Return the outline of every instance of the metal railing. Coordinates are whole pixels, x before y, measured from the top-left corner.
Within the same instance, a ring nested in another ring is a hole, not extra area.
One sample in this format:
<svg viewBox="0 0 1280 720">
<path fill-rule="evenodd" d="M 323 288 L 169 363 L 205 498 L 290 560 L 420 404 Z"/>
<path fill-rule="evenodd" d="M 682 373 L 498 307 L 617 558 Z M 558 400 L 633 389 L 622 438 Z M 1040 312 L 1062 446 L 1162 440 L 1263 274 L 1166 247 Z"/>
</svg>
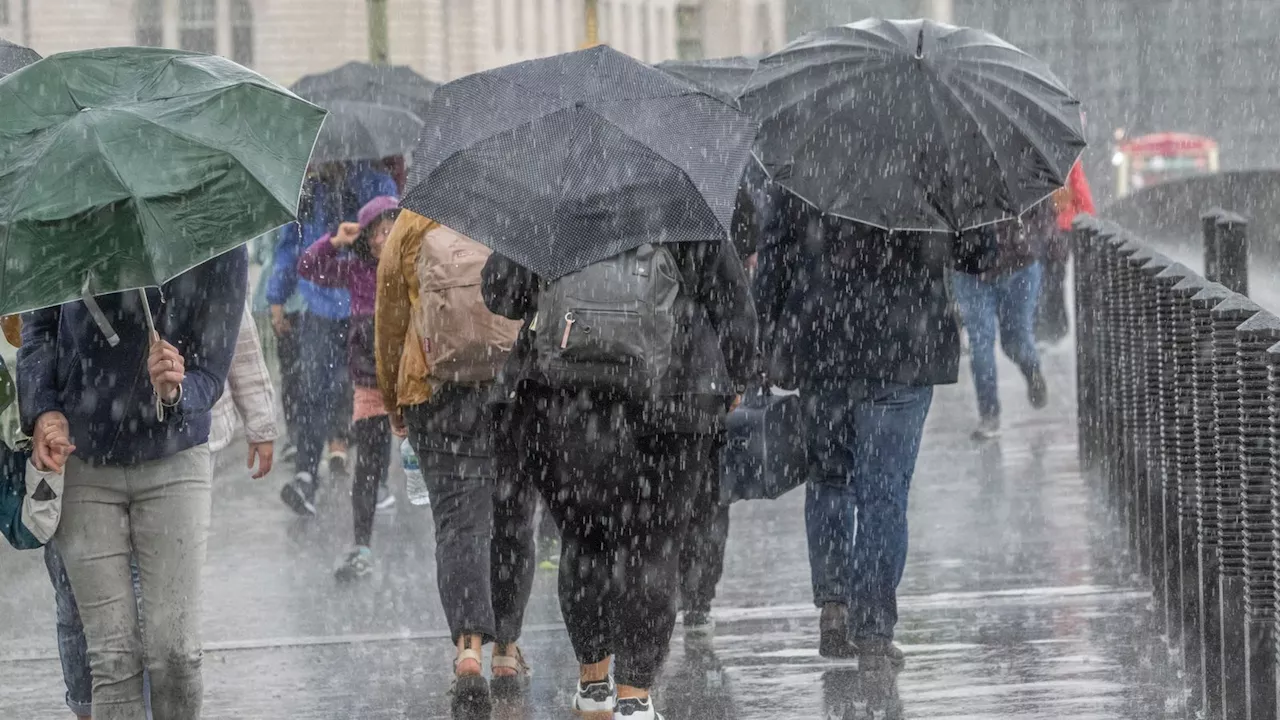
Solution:
<svg viewBox="0 0 1280 720">
<path fill-rule="evenodd" d="M 1189 717 L 1276 720 L 1280 560 L 1280 319 L 1242 295 L 1247 271 L 1245 221 L 1236 216 L 1216 210 L 1205 216 L 1206 266 L 1215 283 L 1156 252 L 1118 226 L 1089 218 L 1078 221 L 1075 231 L 1078 400 L 1082 465 L 1103 483 L 1110 503 L 1123 521 L 1139 571 L 1151 580 L 1159 626 L 1184 663 Z"/>
</svg>

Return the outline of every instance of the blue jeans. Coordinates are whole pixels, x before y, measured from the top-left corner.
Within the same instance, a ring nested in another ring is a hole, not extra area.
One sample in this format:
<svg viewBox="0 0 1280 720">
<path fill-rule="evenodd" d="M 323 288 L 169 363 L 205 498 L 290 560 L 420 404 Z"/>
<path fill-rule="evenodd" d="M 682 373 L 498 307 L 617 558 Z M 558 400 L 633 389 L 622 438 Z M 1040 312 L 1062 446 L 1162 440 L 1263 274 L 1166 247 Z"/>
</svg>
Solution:
<svg viewBox="0 0 1280 720">
<path fill-rule="evenodd" d="M 58 647 L 66 691 L 66 703 L 73 714 L 82 717 L 92 716 L 92 679 L 84 628 L 63 561 L 55 545 L 52 541 L 44 546 L 44 559 L 55 593 L 57 625 Z M 147 720 L 151 718 L 150 704 L 149 675 L 144 669 L 144 697 L 147 702 Z M 135 595 L 140 597 L 140 577 L 135 563 L 131 566 Z"/>
<path fill-rule="evenodd" d="M 910 483 L 914 470 L 924 424 L 932 400 L 933 388 L 873 382 L 815 389 L 810 405 L 811 469 L 807 486 L 805 515 L 815 604 L 840 603 L 849 607 L 850 633 L 854 638 L 892 638 L 897 619 L 896 591 L 905 567 L 908 545 L 907 508 Z"/>
<path fill-rule="evenodd" d="M 1035 344 L 1034 323 L 1042 276 L 1042 265 L 1038 262 L 1023 269 L 988 280 L 957 272 L 953 279 L 954 292 L 971 346 L 971 362 L 980 415 L 984 419 L 1000 417 L 1000 408 L 995 351 L 996 334 L 998 329 L 1001 345 L 1006 355 L 1016 363 L 1024 376 L 1029 379 L 1040 370 L 1040 359 Z"/>
</svg>

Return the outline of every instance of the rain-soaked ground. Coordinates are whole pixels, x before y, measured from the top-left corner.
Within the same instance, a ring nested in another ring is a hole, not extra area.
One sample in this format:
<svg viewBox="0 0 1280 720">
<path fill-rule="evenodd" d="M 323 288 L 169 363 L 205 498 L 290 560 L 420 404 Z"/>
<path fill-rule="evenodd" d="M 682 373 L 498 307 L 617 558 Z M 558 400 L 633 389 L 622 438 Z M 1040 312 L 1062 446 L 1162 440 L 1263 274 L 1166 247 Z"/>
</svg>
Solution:
<svg viewBox="0 0 1280 720">
<path fill-rule="evenodd" d="M 1030 411 L 1020 379 L 1009 364 L 1002 364 L 1007 428 L 1002 441 L 979 445 L 968 438 L 974 416 L 971 384 L 939 389 L 911 497 L 911 554 L 903 586 L 899 637 L 909 661 L 900 677 L 862 676 L 855 662 L 825 661 L 816 652 L 817 613 L 811 606 L 800 494 L 735 507 L 726 575 L 716 605 L 717 635 L 710 646 L 690 645 L 677 633 L 657 699 L 669 720 L 781 720 L 891 718 L 1049 718 L 1150 720 L 1174 716 L 1179 696 L 1150 624 L 1149 596 L 1130 572 L 1119 533 L 1077 464 L 1071 348 L 1068 344 L 1046 356 L 1055 397 L 1048 411 Z M 287 467 L 262 482 L 246 478 L 238 446 L 220 460 L 205 581 L 205 718 L 449 718 L 447 691 L 451 649 L 437 595 L 429 512 L 401 505 L 378 519 L 374 536 L 380 569 L 363 583 L 339 587 L 330 571 L 351 536 L 347 489 L 330 487 L 318 521 L 297 521 L 276 498 Z M 64 718 L 51 591 L 39 553 L 20 553 L 0 548 L 0 718 Z M 571 718 L 566 701 L 577 670 L 554 600 L 554 573 L 540 572 L 523 645 L 537 673 L 526 700 L 495 707 L 498 720 Z"/>
</svg>

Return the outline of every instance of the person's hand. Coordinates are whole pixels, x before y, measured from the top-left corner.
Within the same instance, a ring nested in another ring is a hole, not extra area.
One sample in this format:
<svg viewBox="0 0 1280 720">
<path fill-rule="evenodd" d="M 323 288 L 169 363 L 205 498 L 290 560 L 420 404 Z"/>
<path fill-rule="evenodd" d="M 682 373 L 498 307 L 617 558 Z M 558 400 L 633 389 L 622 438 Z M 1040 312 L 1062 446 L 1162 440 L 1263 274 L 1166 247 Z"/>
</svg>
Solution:
<svg viewBox="0 0 1280 720">
<path fill-rule="evenodd" d="M 743 397 L 739 394 L 734 396 L 731 402 L 730 409 L 729 407 L 730 412 L 737 409 L 740 405 Z"/>
<path fill-rule="evenodd" d="M 270 310 L 272 327 L 277 337 L 287 335 L 291 329 L 290 323 L 286 315 L 282 305 L 271 305 Z"/>
<path fill-rule="evenodd" d="M 406 424 L 402 413 L 394 412 L 389 414 L 391 428 L 394 435 L 398 438 L 402 439 L 407 438 L 408 432 Z"/>
<path fill-rule="evenodd" d="M 252 474 L 253 479 L 263 478 L 271 472 L 273 466 L 274 446 L 272 441 L 257 443 L 249 443 L 249 450 L 247 467 L 252 471 L 257 464 L 257 471 Z"/>
<path fill-rule="evenodd" d="M 181 386 L 185 378 L 185 363 L 183 357 L 173 345 L 161 339 L 155 339 L 151 345 L 149 359 L 149 370 L 151 382 L 158 396 L 164 403 L 171 404 L 177 401 Z"/>
<path fill-rule="evenodd" d="M 753 252 L 745 259 L 744 268 L 749 272 L 756 271 L 758 264 L 758 253 Z"/>
<path fill-rule="evenodd" d="M 66 460 L 75 449 L 70 441 L 68 421 L 63 413 L 58 411 L 48 411 L 39 416 L 35 424 L 35 431 L 33 440 L 34 450 L 33 462 L 39 470 L 62 473 Z"/>
<path fill-rule="evenodd" d="M 330 242 L 334 247 L 341 248 L 346 248 L 351 246 L 358 238 L 361 231 L 360 227 L 357 223 L 349 222 L 345 222 L 340 224 L 337 231 L 330 238 Z"/>
</svg>

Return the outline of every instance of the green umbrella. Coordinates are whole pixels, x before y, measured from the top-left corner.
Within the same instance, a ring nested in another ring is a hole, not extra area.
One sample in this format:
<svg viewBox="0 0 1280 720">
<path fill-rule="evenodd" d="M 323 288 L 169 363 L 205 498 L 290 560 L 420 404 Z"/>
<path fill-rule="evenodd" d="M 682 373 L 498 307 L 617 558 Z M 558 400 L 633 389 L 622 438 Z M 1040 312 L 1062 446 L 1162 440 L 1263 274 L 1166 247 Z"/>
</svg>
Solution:
<svg viewBox="0 0 1280 720">
<path fill-rule="evenodd" d="M 295 219 L 300 191 L 311 151 L 326 113 L 234 62 L 219 57 L 155 48 L 111 48 L 54 55 L 5 77 L 0 87 L 0 315 L 59 304 L 89 295 L 160 285 L 192 267 Z"/>
</svg>

